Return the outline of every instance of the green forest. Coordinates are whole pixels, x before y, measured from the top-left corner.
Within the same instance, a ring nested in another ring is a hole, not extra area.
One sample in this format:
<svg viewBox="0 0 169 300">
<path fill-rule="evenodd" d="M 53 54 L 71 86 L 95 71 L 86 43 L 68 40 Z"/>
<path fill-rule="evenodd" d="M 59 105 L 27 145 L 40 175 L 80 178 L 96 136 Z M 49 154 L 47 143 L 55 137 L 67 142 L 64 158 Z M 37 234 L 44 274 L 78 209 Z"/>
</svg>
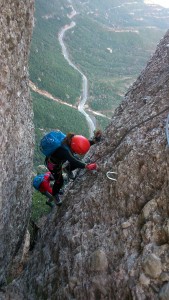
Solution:
<svg viewBox="0 0 169 300">
<path fill-rule="evenodd" d="M 81 79 L 80 74 L 70 67 L 64 58 L 61 52 L 61 48 L 58 42 L 57 36 L 60 29 L 67 21 L 63 15 L 61 20 L 54 16 L 53 18 L 46 19 L 43 17 L 54 13 L 56 11 L 59 15 L 58 7 L 52 6 L 52 2 L 56 2 L 57 1 L 44 2 L 44 6 L 42 0 L 40 1 L 35 1 L 36 6 L 35 15 L 36 18 L 35 25 L 31 47 L 29 65 L 30 77 L 31 81 L 41 88 L 47 91 L 53 95 L 63 100 L 73 104 L 76 102 L 80 95 L 81 91 Z"/>
<path fill-rule="evenodd" d="M 58 35 L 60 31 L 65 25 L 69 24 L 73 21 L 77 23 L 74 28 L 66 32 L 65 41 L 71 59 L 83 73 L 87 76 L 89 83 L 89 97 L 88 104 L 91 109 L 99 111 L 110 116 L 122 100 L 127 89 L 134 81 L 145 66 L 147 61 L 155 49 L 158 42 L 165 32 L 167 28 L 167 18 L 163 17 L 160 12 L 152 11 L 152 8 L 144 4 L 144 1 L 130 1 L 130 6 L 127 1 L 117 0 L 116 1 L 106 0 L 102 2 L 95 0 L 89 2 L 73 0 L 73 4 L 78 14 L 72 19 L 67 18 L 73 9 L 67 0 L 53 0 L 49 1 L 41 0 L 35 0 L 35 23 L 30 54 L 29 68 L 31 81 L 40 88 L 47 91 L 56 97 L 71 104 L 75 104 L 79 101 L 82 90 L 82 80 L 81 75 L 68 64 L 63 55 L 61 49 L 58 39 Z"/>
</svg>

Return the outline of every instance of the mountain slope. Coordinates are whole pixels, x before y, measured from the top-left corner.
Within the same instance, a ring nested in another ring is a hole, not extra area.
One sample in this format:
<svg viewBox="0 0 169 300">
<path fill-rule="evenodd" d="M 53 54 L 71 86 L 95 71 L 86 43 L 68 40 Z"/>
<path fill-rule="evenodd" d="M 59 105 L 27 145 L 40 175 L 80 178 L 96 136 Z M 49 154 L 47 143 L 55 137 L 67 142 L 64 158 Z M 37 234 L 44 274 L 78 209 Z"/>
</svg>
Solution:
<svg viewBox="0 0 169 300">
<path fill-rule="evenodd" d="M 65 195 L 62 207 L 53 211 L 42 230 L 34 252 L 22 276 L 9 287 L 8 294 L 12 293 L 13 299 L 32 299 L 151 299 L 169 299 L 168 273 L 169 267 L 168 259 L 169 243 L 168 218 L 169 173 L 169 156 L 165 131 L 166 118 L 169 112 L 168 94 L 169 88 L 169 72 L 168 68 L 169 56 L 169 30 L 158 46 L 154 55 L 135 83 L 127 93 L 123 102 L 115 112 L 111 123 L 105 132 L 102 143 L 92 147 L 88 157 L 98 163 L 99 169 L 97 173 L 81 172 L 75 182 L 71 184 Z M 106 171 L 118 171 L 117 182 L 113 182 L 106 177 Z"/>
<path fill-rule="evenodd" d="M 79 101 L 82 93 L 82 79 L 79 73 L 68 64 L 61 52 L 61 47 L 58 40 L 58 34 L 62 28 L 73 21 L 77 24 L 74 28 L 66 32 L 64 40 L 72 60 L 84 73 L 88 77 L 89 85 L 88 89 L 89 95 L 87 103 L 86 110 L 93 118 L 97 127 L 103 129 L 109 124 L 109 120 L 92 114 L 91 110 L 87 111 L 88 107 L 100 112 L 107 116 L 111 117 L 114 110 L 121 101 L 124 94 L 131 83 L 133 83 L 139 73 L 143 68 L 158 42 L 168 27 L 169 10 L 161 8 L 157 6 L 145 5 L 142 0 L 138 1 L 117 0 L 115 1 L 108 0 L 104 1 L 81 1 L 53 0 L 49 1 L 41 0 L 35 0 L 35 24 L 29 63 L 31 81 L 41 89 L 45 90 L 54 96 L 68 103 L 78 106 Z M 43 97 L 43 106 L 40 105 L 42 97 L 32 93 L 34 104 L 35 121 L 36 137 L 36 148 L 34 162 L 35 166 L 42 163 L 43 158 L 38 149 L 39 141 L 45 131 L 58 128 L 65 132 L 72 131 L 88 136 L 88 128 L 84 116 L 77 112 L 73 112 L 76 122 L 71 122 L 72 110 L 49 100 Z M 53 114 L 49 113 L 48 108 L 48 104 L 53 107 Z M 77 14 L 72 18 L 71 13 L 76 8 Z M 59 118 L 57 118 L 57 108 L 59 112 Z"/>
<path fill-rule="evenodd" d="M 169 10 L 155 6 L 145 5 L 143 1 L 124 1 L 120 0 L 114 1 L 107 0 L 102 3 L 99 1 L 80 1 L 53 0 L 49 2 L 42 0 L 36 0 L 36 19 L 30 59 L 30 72 L 31 80 L 41 88 L 46 90 L 62 100 L 72 103 L 76 103 L 81 94 L 81 78 L 79 73 L 69 66 L 61 53 L 61 47 L 58 40 L 58 34 L 61 28 L 70 24 L 72 20 L 76 23 L 75 27 L 67 32 L 64 39 L 69 51 L 70 57 L 89 79 L 89 104 L 94 110 L 105 111 L 110 111 L 109 116 L 120 102 L 129 85 L 133 82 L 145 65 L 147 60 L 154 50 L 157 43 L 164 34 L 168 27 Z M 72 18 L 70 18 L 72 8 L 76 8 L 77 14 Z"/>
</svg>

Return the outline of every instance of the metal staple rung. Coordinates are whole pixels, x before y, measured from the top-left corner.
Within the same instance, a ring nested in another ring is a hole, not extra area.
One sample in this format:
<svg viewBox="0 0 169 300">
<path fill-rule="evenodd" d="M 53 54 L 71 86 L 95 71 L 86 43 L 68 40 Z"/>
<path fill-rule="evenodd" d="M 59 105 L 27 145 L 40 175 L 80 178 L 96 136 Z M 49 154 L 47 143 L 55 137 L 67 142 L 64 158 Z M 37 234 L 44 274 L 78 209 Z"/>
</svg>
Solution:
<svg viewBox="0 0 169 300">
<path fill-rule="evenodd" d="M 169 113 L 166 121 L 166 130 L 167 142 L 169 146 Z"/>
<path fill-rule="evenodd" d="M 107 178 L 113 181 L 117 181 L 117 179 L 113 178 L 111 174 L 113 174 L 117 175 L 117 172 L 113 172 L 109 171 L 106 173 Z"/>
</svg>

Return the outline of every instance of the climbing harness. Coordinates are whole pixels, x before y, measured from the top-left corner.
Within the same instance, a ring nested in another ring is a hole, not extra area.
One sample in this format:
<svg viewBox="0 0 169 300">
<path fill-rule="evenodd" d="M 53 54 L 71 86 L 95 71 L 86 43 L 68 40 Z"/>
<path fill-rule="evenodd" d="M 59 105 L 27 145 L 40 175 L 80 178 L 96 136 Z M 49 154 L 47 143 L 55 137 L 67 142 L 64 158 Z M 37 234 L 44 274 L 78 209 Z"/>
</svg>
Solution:
<svg viewBox="0 0 169 300">
<path fill-rule="evenodd" d="M 117 172 L 108 171 L 106 174 L 107 178 L 113 181 L 117 181 L 117 179 L 115 177 L 117 176 Z"/>
<path fill-rule="evenodd" d="M 168 114 L 166 122 L 166 134 L 168 146 L 169 146 L 169 114 Z"/>
</svg>

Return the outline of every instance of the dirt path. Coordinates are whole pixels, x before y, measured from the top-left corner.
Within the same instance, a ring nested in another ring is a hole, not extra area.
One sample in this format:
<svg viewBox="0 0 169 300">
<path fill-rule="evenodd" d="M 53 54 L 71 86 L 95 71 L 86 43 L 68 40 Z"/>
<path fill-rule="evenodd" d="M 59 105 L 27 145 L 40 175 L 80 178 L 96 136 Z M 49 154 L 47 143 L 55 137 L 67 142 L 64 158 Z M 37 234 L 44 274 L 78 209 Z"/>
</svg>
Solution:
<svg viewBox="0 0 169 300">
<path fill-rule="evenodd" d="M 32 90 L 40 95 L 44 96 L 50 99 L 63 105 L 65 105 L 77 110 L 78 110 L 78 106 L 73 105 L 61 100 L 62 99 L 57 98 L 53 96 L 48 92 L 44 90 L 38 88 L 33 82 L 29 81 L 29 86 Z M 101 116 L 108 119 L 112 119 L 103 114 L 99 112 L 91 110 L 92 109 L 86 109 L 92 114 L 97 116 Z"/>
<path fill-rule="evenodd" d="M 53 96 L 48 92 L 44 90 L 39 89 L 33 82 L 29 81 L 29 87 L 35 92 L 50 99 L 59 103 L 73 108 L 77 110 L 77 107 L 64 101 L 60 100 L 60 99 Z"/>
</svg>

